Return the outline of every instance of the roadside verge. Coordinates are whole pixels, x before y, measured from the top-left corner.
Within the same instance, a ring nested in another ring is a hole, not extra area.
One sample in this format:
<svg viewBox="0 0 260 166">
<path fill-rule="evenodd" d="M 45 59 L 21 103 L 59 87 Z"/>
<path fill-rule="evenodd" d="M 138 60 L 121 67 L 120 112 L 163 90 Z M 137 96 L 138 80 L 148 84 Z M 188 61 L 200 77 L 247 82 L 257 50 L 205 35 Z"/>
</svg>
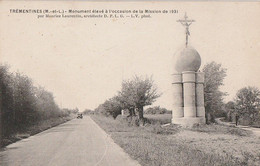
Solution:
<svg viewBox="0 0 260 166">
<path fill-rule="evenodd" d="M 26 131 L 20 132 L 18 132 L 8 137 L 3 138 L 0 142 L 0 148 L 3 148 L 10 144 L 11 144 L 18 141 L 29 137 L 34 135 L 51 128 L 64 123 L 71 120 L 75 118 L 75 116 L 71 115 L 71 116 L 56 118 L 52 118 L 47 120 L 41 121 L 33 126 L 27 128 Z"/>
</svg>

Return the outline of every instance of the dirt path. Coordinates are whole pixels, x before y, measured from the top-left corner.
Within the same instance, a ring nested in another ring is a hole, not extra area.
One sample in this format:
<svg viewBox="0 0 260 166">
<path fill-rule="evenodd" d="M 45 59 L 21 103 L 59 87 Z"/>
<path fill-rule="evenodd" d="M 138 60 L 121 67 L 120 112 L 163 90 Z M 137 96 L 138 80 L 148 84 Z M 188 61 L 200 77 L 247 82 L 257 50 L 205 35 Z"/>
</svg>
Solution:
<svg viewBox="0 0 260 166">
<path fill-rule="evenodd" d="M 260 128 L 256 128 L 248 126 L 245 126 L 241 125 L 235 126 L 236 125 L 230 122 L 224 122 L 220 120 L 223 118 L 217 118 L 216 121 L 218 124 L 221 124 L 229 126 L 233 126 L 246 130 L 252 131 L 257 137 L 260 137 Z"/>
</svg>

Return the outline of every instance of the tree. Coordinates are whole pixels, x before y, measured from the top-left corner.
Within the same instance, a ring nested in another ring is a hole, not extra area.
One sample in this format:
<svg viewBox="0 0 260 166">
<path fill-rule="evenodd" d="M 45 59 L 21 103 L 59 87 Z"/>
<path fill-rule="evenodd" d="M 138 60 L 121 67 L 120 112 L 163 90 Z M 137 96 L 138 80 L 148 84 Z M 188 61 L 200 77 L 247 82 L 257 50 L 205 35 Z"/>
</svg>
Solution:
<svg viewBox="0 0 260 166">
<path fill-rule="evenodd" d="M 86 115 L 93 114 L 94 110 L 93 112 L 91 109 L 85 109 L 82 113 Z"/>
<path fill-rule="evenodd" d="M 55 102 L 54 97 L 51 93 L 47 91 L 43 88 L 34 86 L 32 79 L 25 75 L 18 72 L 15 73 L 9 72 L 7 65 L 0 64 L 0 97 L 1 101 L 0 106 L 0 134 L 2 138 L 7 138 L 12 135 L 18 132 L 23 132 L 29 128 L 30 126 L 37 125 L 39 121 L 54 118 L 64 117 L 70 114 L 61 110 Z"/>
<path fill-rule="evenodd" d="M 225 106 L 226 116 L 227 114 L 226 118 L 228 121 L 232 121 L 232 114 L 234 113 L 235 109 L 235 102 L 234 101 L 230 101 L 226 103 Z"/>
<path fill-rule="evenodd" d="M 260 101 L 260 92 L 258 88 L 249 86 L 241 89 L 237 92 L 235 100 L 235 104 L 236 116 L 237 114 L 238 118 L 243 117 L 249 118 L 250 120 L 249 124 L 251 124 L 257 120 L 258 119 L 257 116 L 259 115 Z"/>
<path fill-rule="evenodd" d="M 103 105 L 104 108 L 106 112 L 110 115 L 115 119 L 120 113 L 121 115 L 121 111 L 122 109 L 121 104 L 118 98 L 118 96 L 113 96 L 115 97 L 111 98 L 110 99 L 105 101 Z"/>
<path fill-rule="evenodd" d="M 125 80 L 122 82 L 122 86 L 121 90 L 118 95 L 118 99 L 121 104 L 122 109 L 128 109 L 131 117 L 134 116 L 135 116 L 135 102 L 133 92 L 134 94 L 134 85 L 132 81 L 133 80 Z"/>
<path fill-rule="evenodd" d="M 32 81 L 28 76 L 20 74 L 21 73 L 16 73 L 15 75 L 13 87 L 14 89 L 13 93 L 14 101 L 13 101 L 14 106 L 13 113 L 14 111 L 15 124 L 20 126 L 23 125 L 27 125 L 32 123 L 35 122 L 36 118 L 35 117 L 37 112 L 35 111 L 37 110 L 36 103 L 37 103 L 35 95 L 35 88 Z"/>
<path fill-rule="evenodd" d="M 205 65 L 203 69 L 203 71 L 205 74 L 205 81 L 204 88 L 205 94 L 204 92 L 205 103 L 206 119 L 207 123 L 214 122 L 215 118 L 215 114 L 219 111 L 221 111 L 224 104 L 223 101 L 223 97 L 227 94 L 223 92 L 221 92 L 219 88 L 223 85 L 224 78 L 226 77 L 226 69 L 224 68 L 222 68 L 221 64 L 217 64 L 216 62 L 212 62 L 210 63 Z"/>
<path fill-rule="evenodd" d="M 94 114 L 101 114 L 106 116 L 110 116 L 109 115 L 106 111 L 104 107 L 104 102 L 103 104 L 98 104 L 100 105 L 96 108 L 95 108 L 94 112 L 96 113 Z"/>
<path fill-rule="evenodd" d="M 124 105 L 132 108 L 136 108 L 138 113 L 138 116 L 139 120 L 143 120 L 144 119 L 143 114 L 143 107 L 151 104 L 156 101 L 157 98 L 160 97 L 161 94 L 159 94 L 156 87 L 153 81 L 151 76 L 150 78 L 146 77 L 146 78 L 135 76 L 132 80 L 128 80 L 123 82 L 122 85 L 122 89 L 120 93 L 121 101 Z"/>
<path fill-rule="evenodd" d="M 11 132 L 12 132 L 14 125 L 13 111 L 12 110 L 14 109 L 13 102 L 14 101 L 13 94 L 13 87 L 14 77 L 12 74 L 8 72 L 9 66 L 5 65 L 0 65 L 0 86 L 2 103 L 1 108 L 1 128 L 0 128 L 2 135 L 7 135 Z M 7 127 L 9 127 L 9 130 L 6 130 Z"/>
</svg>

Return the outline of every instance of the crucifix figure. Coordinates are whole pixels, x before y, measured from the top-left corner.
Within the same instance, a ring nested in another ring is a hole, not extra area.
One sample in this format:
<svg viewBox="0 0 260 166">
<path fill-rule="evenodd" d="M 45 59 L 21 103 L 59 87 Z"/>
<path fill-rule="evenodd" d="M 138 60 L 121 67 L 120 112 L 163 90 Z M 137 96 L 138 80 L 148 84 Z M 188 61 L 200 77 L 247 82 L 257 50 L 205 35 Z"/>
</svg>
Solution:
<svg viewBox="0 0 260 166">
<path fill-rule="evenodd" d="M 185 11 L 184 19 L 182 20 L 177 20 L 177 22 L 180 22 L 184 27 L 185 25 L 186 31 L 186 48 L 188 44 L 188 36 L 190 36 L 189 27 L 192 23 L 193 22 L 195 22 L 195 20 L 189 20 L 187 14 L 186 16 L 186 12 Z"/>
</svg>

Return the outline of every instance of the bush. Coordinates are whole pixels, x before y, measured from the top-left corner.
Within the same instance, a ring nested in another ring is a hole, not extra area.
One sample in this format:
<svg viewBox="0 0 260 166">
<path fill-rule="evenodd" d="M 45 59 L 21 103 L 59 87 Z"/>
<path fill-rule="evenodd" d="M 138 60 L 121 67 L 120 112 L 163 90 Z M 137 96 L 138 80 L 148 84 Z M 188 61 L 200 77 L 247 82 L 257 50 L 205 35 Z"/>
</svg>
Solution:
<svg viewBox="0 0 260 166">
<path fill-rule="evenodd" d="M 154 107 L 150 107 L 146 109 L 144 113 L 147 114 L 171 114 L 172 111 L 165 109 L 167 108 L 161 108 L 160 106 L 156 106 Z"/>
<path fill-rule="evenodd" d="M 121 114 L 122 107 L 121 106 L 120 101 L 119 101 L 117 96 L 114 96 L 114 97 L 107 100 L 102 104 L 99 105 L 95 110 L 96 113 L 101 114 L 102 114 L 108 117 L 108 116 L 112 116 L 115 120 L 117 116 Z"/>
</svg>

